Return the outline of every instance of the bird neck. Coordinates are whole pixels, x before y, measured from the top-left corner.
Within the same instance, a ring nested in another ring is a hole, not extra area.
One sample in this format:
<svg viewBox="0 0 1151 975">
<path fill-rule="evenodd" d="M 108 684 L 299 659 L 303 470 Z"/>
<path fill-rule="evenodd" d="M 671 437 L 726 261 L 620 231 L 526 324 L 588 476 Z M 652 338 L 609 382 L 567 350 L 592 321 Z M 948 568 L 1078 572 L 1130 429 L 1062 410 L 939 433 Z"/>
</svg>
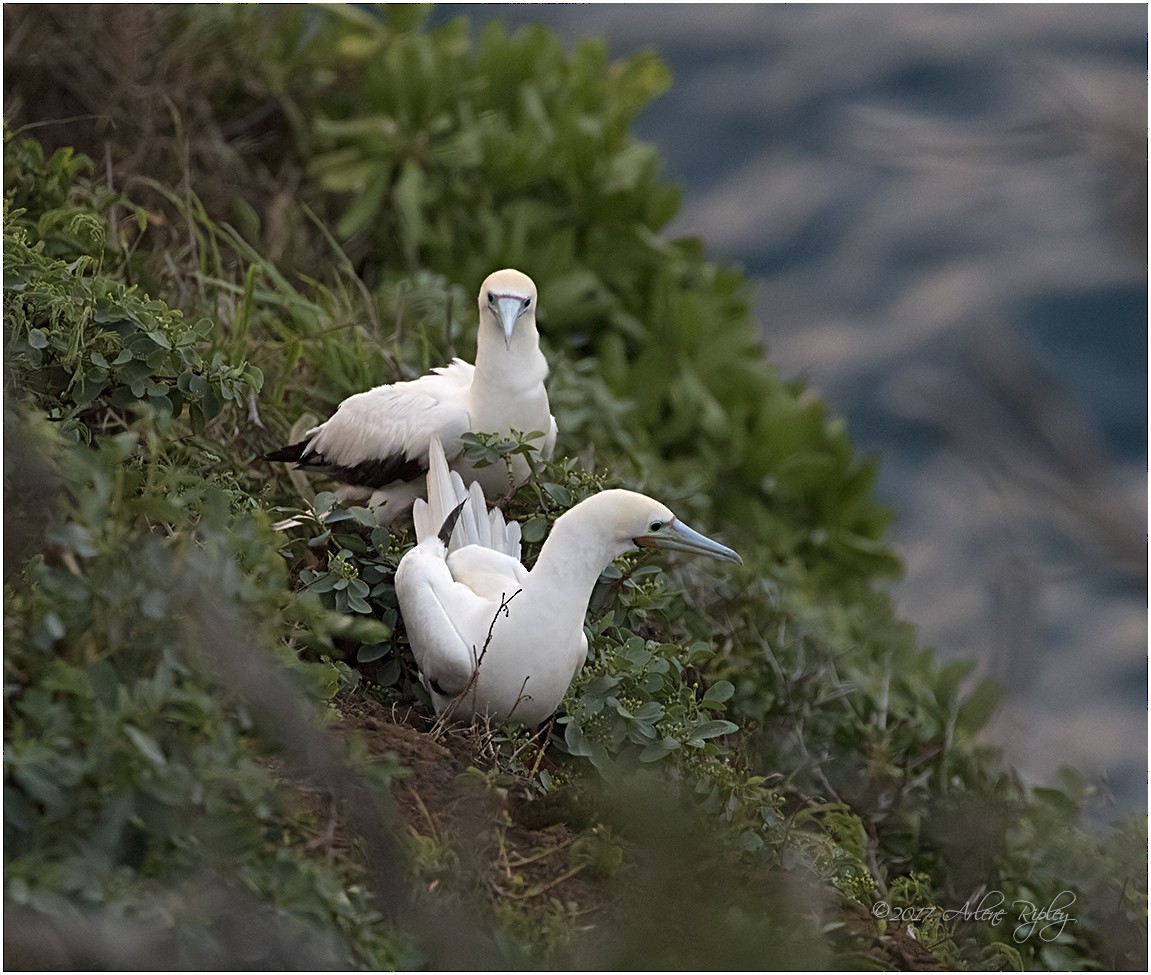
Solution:
<svg viewBox="0 0 1151 975">
<path fill-rule="evenodd" d="M 503 392 L 520 392 L 532 389 L 544 381 L 548 372 L 547 362 L 539 347 L 539 336 L 533 320 L 518 322 L 507 345 L 501 329 L 483 322 L 478 336 L 473 387 L 489 388 Z"/>
<path fill-rule="evenodd" d="M 578 507 L 566 513 L 555 523 L 529 576 L 533 588 L 555 594 L 560 602 L 555 611 L 562 615 L 565 610 L 577 612 L 582 623 L 594 587 L 601 573 L 627 546 L 614 542 L 603 530 L 603 524 L 589 511 L 579 511 Z"/>
</svg>

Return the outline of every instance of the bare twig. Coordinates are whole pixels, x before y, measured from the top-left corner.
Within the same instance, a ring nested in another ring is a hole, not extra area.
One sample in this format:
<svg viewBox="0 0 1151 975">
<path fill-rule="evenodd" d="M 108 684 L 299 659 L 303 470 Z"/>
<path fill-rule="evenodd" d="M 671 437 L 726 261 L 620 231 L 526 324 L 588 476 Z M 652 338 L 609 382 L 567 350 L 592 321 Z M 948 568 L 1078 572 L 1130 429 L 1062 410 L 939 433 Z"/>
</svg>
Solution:
<svg viewBox="0 0 1151 975">
<path fill-rule="evenodd" d="M 433 740 L 438 740 L 468 694 L 472 693 L 473 703 L 473 718 L 475 701 L 474 695 L 480 667 L 493 637 L 494 627 L 501 614 L 508 618 L 511 601 L 523 590 L 518 588 L 510 597 L 501 594 L 501 601 L 492 619 L 482 648 L 477 652 L 475 647 L 472 648 L 473 666 L 471 675 L 466 685 L 448 704 L 438 718 L 430 733 Z"/>
</svg>

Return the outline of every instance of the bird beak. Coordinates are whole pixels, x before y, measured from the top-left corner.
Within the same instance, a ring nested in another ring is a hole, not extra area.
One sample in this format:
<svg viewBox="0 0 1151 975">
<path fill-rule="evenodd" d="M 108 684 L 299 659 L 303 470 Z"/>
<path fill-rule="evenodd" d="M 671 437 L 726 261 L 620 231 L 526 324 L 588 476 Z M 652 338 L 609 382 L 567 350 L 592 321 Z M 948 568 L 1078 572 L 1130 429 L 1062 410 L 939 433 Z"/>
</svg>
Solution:
<svg viewBox="0 0 1151 975">
<path fill-rule="evenodd" d="M 496 305 L 498 310 L 497 315 L 503 330 L 506 348 L 510 349 L 510 342 L 515 324 L 523 307 L 522 298 L 514 297 L 501 297 L 497 299 Z"/>
<path fill-rule="evenodd" d="M 658 531 L 634 538 L 635 544 L 642 548 L 660 548 L 705 555 L 736 564 L 742 564 L 742 558 L 733 550 L 695 531 L 674 517 Z"/>
</svg>

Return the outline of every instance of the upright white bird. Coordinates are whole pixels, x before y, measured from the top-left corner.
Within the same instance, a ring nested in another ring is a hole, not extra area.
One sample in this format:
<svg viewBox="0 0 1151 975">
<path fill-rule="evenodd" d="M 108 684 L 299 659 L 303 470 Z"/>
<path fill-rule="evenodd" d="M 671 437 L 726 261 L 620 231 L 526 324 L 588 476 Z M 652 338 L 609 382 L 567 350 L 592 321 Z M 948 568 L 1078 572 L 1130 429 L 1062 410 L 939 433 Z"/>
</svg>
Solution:
<svg viewBox="0 0 1151 975">
<path fill-rule="evenodd" d="M 636 547 L 659 547 L 703 554 L 738 564 L 743 561 L 736 552 L 688 528 L 664 505 L 638 493 L 609 489 L 580 502 L 557 520 L 530 572 L 519 562 L 519 524 L 505 523 L 498 509 L 489 514 L 478 486 L 465 491 L 459 475 L 450 471 L 434 437 L 431 444 L 427 502 L 417 501 L 413 512 L 418 543 L 400 561 L 394 585 L 413 653 L 438 715 L 447 711 L 464 720 L 483 713 L 495 720 L 513 719 L 534 726 L 554 712 L 587 657 L 587 641 L 583 627 L 589 600 L 600 573 L 614 558 Z"/>
<path fill-rule="evenodd" d="M 447 457 L 469 482 L 477 480 L 488 497 L 498 497 L 526 480 L 531 469 L 521 455 L 512 455 L 510 473 L 503 463 L 475 469 L 463 460 L 460 436 L 468 431 L 509 436 L 512 431 L 545 433 L 539 448 L 544 459 L 551 456 L 557 432 L 544 383 L 549 369 L 540 348 L 535 316 L 537 293 L 531 278 L 515 269 L 495 271 L 485 279 L 479 293 L 479 325 L 475 366 L 459 359 L 415 380 L 380 386 L 344 399 L 330 419 L 308 431 L 303 440 L 265 455 L 264 460 L 296 463 L 298 468 L 325 473 L 348 485 L 339 492 L 345 500 L 366 501 L 385 525 L 409 509 L 414 499 L 423 493 L 429 441 L 433 435 L 441 440 Z"/>
</svg>

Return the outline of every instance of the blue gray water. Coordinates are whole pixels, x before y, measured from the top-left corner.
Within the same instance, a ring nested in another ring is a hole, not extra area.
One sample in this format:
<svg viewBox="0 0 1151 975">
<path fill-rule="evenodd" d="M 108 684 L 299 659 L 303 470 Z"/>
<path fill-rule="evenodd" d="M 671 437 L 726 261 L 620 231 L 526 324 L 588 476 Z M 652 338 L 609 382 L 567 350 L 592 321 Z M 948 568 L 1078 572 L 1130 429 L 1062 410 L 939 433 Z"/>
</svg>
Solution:
<svg viewBox="0 0 1151 975">
<path fill-rule="evenodd" d="M 661 146 L 668 176 L 685 186 L 683 211 L 668 232 L 703 236 L 712 257 L 737 262 L 758 282 L 757 311 L 767 349 L 786 375 L 802 375 L 845 418 L 860 449 L 881 455 L 878 495 L 898 512 L 891 536 L 907 572 L 893 590 L 902 614 L 944 658 L 974 658 L 1009 691 L 988 735 L 1027 780 L 1048 783 L 1065 763 L 1106 782 L 1125 806 L 1144 804 L 1147 778 L 1147 168 L 1147 8 L 1143 5 L 543 5 L 444 5 L 434 16 L 544 23 L 568 40 L 603 36 L 615 57 L 653 46 L 671 67 L 675 85 L 640 118 L 636 135 Z"/>
</svg>

